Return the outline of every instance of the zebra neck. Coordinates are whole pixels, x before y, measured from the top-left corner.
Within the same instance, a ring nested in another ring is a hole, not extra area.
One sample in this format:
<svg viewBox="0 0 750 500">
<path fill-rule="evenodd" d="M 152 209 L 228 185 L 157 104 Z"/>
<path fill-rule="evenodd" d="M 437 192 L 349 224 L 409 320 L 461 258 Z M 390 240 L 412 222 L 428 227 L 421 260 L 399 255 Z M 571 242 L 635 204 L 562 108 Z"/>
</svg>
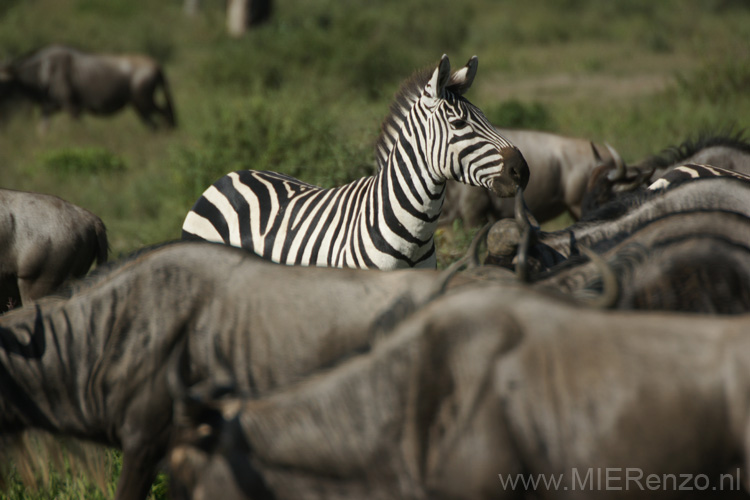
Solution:
<svg viewBox="0 0 750 500">
<path fill-rule="evenodd" d="M 378 255 L 382 252 L 383 261 L 373 260 L 374 267 L 383 268 L 410 267 L 424 267 L 435 268 L 435 253 L 433 237 L 445 194 L 445 181 L 437 181 L 429 174 L 423 158 L 416 153 L 412 144 L 404 142 L 395 144 L 389 156 L 388 161 L 371 180 L 363 205 L 366 223 L 359 227 L 361 231 L 368 233 L 368 239 L 380 250 L 371 252 Z"/>
<path fill-rule="evenodd" d="M 445 191 L 445 179 L 431 171 L 425 160 L 423 146 L 413 143 L 402 131 L 387 158 L 387 162 L 379 168 L 377 184 L 382 185 L 389 195 L 395 198 L 400 206 L 406 209 L 417 219 L 427 222 L 436 221 L 442 207 Z"/>
</svg>

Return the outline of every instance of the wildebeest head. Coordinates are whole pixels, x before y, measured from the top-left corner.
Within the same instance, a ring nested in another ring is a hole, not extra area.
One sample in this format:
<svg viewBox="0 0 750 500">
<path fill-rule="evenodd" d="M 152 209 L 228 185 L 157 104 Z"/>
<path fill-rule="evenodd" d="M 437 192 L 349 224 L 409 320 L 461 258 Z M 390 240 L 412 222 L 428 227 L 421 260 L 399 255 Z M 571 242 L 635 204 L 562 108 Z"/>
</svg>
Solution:
<svg viewBox="0 0 750 500">
<path fill-rule="evenodd" d="M 615 159 L 614 164 L 603 162 L 592 171 L 581 204 L 581 214 L 588 214 L 600 206 L 611 200 L 619 194 L 632 191 L 647 184 L 655 170 L 647 166 L 627 166 L 623 160 L 608 144 L 607 146 Z M 598 156 L 597 151 L 592 143 L 594 154 Z"/>
<path fill-rule="evenodd" d="M 174 418 L 175 426 L 167 465 L 170 472 L 170 495 L 174 500 L 209 500 L 206 492 L 221 491 L 224 499 L 244 499 L 271 500 L 275 498 L 252 463 L 252 450 L 242 431 L 237 415 L 239 408 L 230 397 L 224 402 L 223 397 L 234 390 L 233 377 L 228 369 L 221 368 L 209 382 L 188 387 L 186 382 L 188 367 L 185 345 L 174 352 L 168 363 L 168 387 L 174 401 Z"/>
<path fill-rule="evenodd" d="M 6 63 L 0 63 L 0 108 L 4 108 L 9 105 L 11 100 L 15 94 L 16 88 L 15 71 L 10 62 Z"/>
<path fill-rule="evenodd" d="M 693 139 L 688 139 L 676 146 L 667 147 L 660 153 L 648 157 L 636 164 L 627 166 L 621 160 L 616 168 L 599 167 L 591 176 L 582 205 L 583 214 L 590 213 L 607 202 L 624 194 L 648 185 L 677 167 L 687 164 L 705 164 L 728 169 L 750 175 L 750 144 L 744 136 L 743 131 L 734 131 L 730 130 L 717 133 L 704 133 Z"/>
</svg>

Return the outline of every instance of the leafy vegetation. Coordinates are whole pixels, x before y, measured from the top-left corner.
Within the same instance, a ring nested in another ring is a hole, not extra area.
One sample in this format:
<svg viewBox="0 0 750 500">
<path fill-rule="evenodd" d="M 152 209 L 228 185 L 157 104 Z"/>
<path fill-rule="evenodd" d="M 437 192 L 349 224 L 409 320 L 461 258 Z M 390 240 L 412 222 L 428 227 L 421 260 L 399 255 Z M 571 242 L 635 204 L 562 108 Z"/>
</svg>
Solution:
<svg viewBox="0 0 750 500">
<path fill-rule="evenodd" d="M 276 0 L 273 19 L 237 40 L 225 36 L 222 0 L 203 0 L 198 16 L 185 16 L 180 0 L 5 0 L 0 3 L 0 61 L 49 43 L 63 42 L 93 51 L 142 52 L 162 60 L 173 92 L 181 127 L 174 131 L 152 131 L 141 124 L 131 109 L 110 118 L 54 116 L 47 134 L 37 134 L 38 110 L 25 106 L 12 113 L 0 107 L 0 168 L 2 187 L 55 194 L 97 213 L 106 223 L 115 257 L 152 243 L 178 238 L 183 217 L 202 190 L 224 173 L 241 168 L 273 169 L 327 187 L 373 172 L 373 148 L 394 91 L 414 70 L 434 63 L 446 52 L 457 67 L 475 53 L 480 59 L 478 78 L 466 97 L 483 109 L 495 125 L 540 128 L 612 144 L 631 162 L 706 130 L 745 127 L 750 105 L 747 41 L 750 37 L 750 4 L 744 0 L 612 0 L 515 1 L 509 0 L 382 0 L 334 1 Z M 16 481 L 0 499 L 97 498 L 95 490 L 63 474 L 33 495 Z M 459 256 L 473 233 L 458 224 L 438 234 L 439 260 L 444 265 Z M 164 484 L 156 484 L 153 498 L 164 498 Z"/>
<path fill-rule="evenodd" d="M 101 172 L 115 172 L 125 170 L 125 162 L 109 151 L 105 149 L 97 147 L 87 147 L 85 148 L 71 148 L 55 150 L 44 153 L 42 160 L 43 165 L 47 171 L 65 177 L 78 174 L 95 174 Z"/>
</svg>

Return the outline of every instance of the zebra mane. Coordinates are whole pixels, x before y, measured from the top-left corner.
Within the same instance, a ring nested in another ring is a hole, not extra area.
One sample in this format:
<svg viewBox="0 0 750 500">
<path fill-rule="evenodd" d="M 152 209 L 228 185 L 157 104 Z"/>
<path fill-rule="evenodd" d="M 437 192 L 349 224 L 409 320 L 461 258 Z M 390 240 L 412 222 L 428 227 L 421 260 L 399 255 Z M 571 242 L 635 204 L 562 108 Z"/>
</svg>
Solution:
<svg viewBox="0 0 750 500">
<path fill-rule="evenodd" d="M 733 131 L 731 128 L 725 132 L 715 133 L 710 133 L 704 132 L 699 134 L 697 138 L 693 139 L 688 139 L 678 146 L 672 146 L 665 149 L 660 153 L 646 159 L 637 166 L 640 168 L 653 168 L 657 169 L 666 167 L 680 163 L 684 160 L 689 158 L 700 151 L 707 148 L 721 146 L 728 147 L 746 153 L 750 154 L 750 143 L 745 137 L 744 130 Z"/>
<path fill-rule="evenodd" d="M 416 71 L 405 81 L 401 85 L 390 105 L 390 110 L 389 114 L 382 123 L 380 136 L 376 144 L 376 159 L 378 171 L 384 166 L 407 116 L 414 105 L 420 98 L 435 69 L 434 65 Z M 458 98 L 462 99 L 458 92 L 454 90 L 458 86 L 453 73 L 445 89 L 453 92 Z"/>
</svg>

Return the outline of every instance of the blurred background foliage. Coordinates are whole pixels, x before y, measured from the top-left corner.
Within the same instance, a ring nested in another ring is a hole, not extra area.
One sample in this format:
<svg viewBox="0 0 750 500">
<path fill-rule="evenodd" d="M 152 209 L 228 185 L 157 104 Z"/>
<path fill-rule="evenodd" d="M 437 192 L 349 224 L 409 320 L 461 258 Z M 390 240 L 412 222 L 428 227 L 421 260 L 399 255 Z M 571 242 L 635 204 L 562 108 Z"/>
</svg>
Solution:
<svg viewBox="0 0 750 500">
<path fill-rule="evenodd" d="M 145 52 L 163 63 L 171 86 L 179 120 L 178 130 L 154 132 L 142 125 L 130 108 L 110 118 L 86 116 L 77 121 L 63 114 L 55 115 L 47 134 L 38 134 L 39 111 L 31 106 L 0 107 L 0 187 L 56 194 L 99 215 L 107 225 L 114 258 L 151 243 L 179 238 L 183 216 L 206 187 L 228 171 L 247 168 L 278 170 L 322 186 L 333 186 L 373 172 L 373 148 L 393 93 L 414 70 L 435 64 L 444 52 L 457 68 L 476 53 L 481 61 L 478 76 L 467 98 L 484 110 L 495 125 L 546 130 L 610 143 L 632 162 L 705 131 L 746 127 L 750 109 L 750 3 L 746 0 L 560 0 L 556 2 L 499 0 L 276 0 L 270 21 L 252 29 L 240 40 L 226 36 L 224 0 L 203 0 L 196 16 L 185 15 L 182 0 L 1 0 L 0 5 L 0 62 L 51 43 L 66 43 L 91 52 Z M 33 494 L 16 484 L 0 498 L 95 498 L 89 486 L 62 476 L 50 487 Z M 469 239 L 456 225 L 459 235 L 438 238 L 440 256 L 455 256 Z M 162 498 L 164 485 L 154 486 L 154 497 Z"/>
<path fill-rule="evenodd" d="M 155 242 L 179 237 L 182 218 L 205 187 L 230 170 L 249 168 L 279 170 L 324 187 L 340 184 L 373 172 L 373 147 L 393 93 L 414 70 L 433 64 L 446 52 L 456 67 L 477 53 L 481 71 L 468 97 L 498 126 L 535 128 L 606 141 L 620 150 L 626 160 L 634 161 L 705 130 L 735 125 L 741 128 L 750 108 L 750 66 L 746 40 L 750 39 L 750 3 L 738 0 L 621 0 L 606 2 L 579 0 L 513 2 L 504 0 L 371 0 L 321 1 L 276 0 L 270 22 L 253 28 L 240 40 L 226 36 L 224 0 L 203 0 L 196 16 L 185 15 L 181 0 L 4 0 L 0 6 L 0 60 L 6 60 L 50 43 L 66 43 L 92 52 L 145 52 L 163 63 L 172 89 L 180 125 L 177 130 L 153 132 L 142 125 L 131 109 L 109 118 L 86 116 L 77 121 L 63 114 L 56 115 L 47 134 L 37 133 L 38 110 L 28 105 L 0 110 L 0 170 L 3 187 L 53 193 L 90 209 L 105 219 L 116 256 Z"/>
</svg>

